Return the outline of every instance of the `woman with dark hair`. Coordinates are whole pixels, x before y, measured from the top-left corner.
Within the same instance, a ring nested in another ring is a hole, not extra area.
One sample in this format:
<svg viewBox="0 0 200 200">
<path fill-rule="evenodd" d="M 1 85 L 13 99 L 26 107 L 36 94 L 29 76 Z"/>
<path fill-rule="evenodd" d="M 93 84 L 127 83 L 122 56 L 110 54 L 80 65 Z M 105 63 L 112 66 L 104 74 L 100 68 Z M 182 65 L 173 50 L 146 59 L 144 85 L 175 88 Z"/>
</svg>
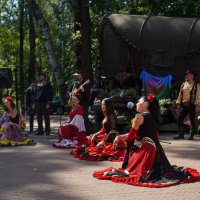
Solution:
<svg viewBox="0 0 200 200">
<path fill-rule="evenodd" d="M 0 146 L 20 145 L 27 145 L 32 143 L 34 141 L 25 137 L 22 132 L 26 127 L 25 120 L 20 112 L 17 110 L 12 98 L 12 97 L 9 96 L 5 98 L 4 105 L 5 111 L 2 116 L 0 120 L 1 133 L 0 136 Z"/>
<path fill-rule="evenodd" d="M 90 136 L 89 141 L 87 146 L 83 148 L 79 148 L 73 151 L 72 152 L 73 156 L 82 160 L 90 160 L 95 161 L 95 160 L 99 161 L 112 159 L 113 160 L 121 160 L 125 150 L 125 143 L 121 143 L 116 150 L 113 147 L 113 142 L 115 138 L 118 134 L 117 130 L 117 119 L 113 106 L 112 101 L 108 98 L 106 98 L 102 100 L 102 110 L 104 117 L 103 121 L 102 122 L 102 127 L 100 131 Z"/>
<path fill-rule="evenodd" d="M 61 148 L 75 148 L 79 146 L 86 145 L 87 142 L 85 125 L 83 115 L 84 117 L 84 110 L 82 106 L 80 104 L 81 97 L 80 94 L 74 94 L 71 99 L 71 109 L 69 115 L 69 119 L 68 123 L 65 124 L 60 126 L 58 130 L 58 142 L 53 144 L 54 147 Z"/>
<path fill-rule="evenodd" d="M 116 169 L 111 167 L 107 169 L 100 171 L 94 172 L 93 176 L 99 179 L 111 180 L 114 182 L 119 182 L 128 184 L 132 185 L 148 187 L 165 187 L 181 183 L 186 183 L 198 180 L 200 180 L 200 174 L 194 169 L 172 166 L 169 162 L 159 141 L 158 135 L 159 119 L 159 104 L 154 95 L 150 94 L 150 95 L 140 98 L 136 106 L 138 113 L 135 117 L 132 123 L 132 126 L 128 134 L 118 136 L 115 140 L 113 145 L 117 146 L 119 138 L 124 139 L 127 143 L 127 149 L 122 167 L 122 169 Z M 134 148 L 132 146 L 136 140 L 138 141 Z"/>
</svg>

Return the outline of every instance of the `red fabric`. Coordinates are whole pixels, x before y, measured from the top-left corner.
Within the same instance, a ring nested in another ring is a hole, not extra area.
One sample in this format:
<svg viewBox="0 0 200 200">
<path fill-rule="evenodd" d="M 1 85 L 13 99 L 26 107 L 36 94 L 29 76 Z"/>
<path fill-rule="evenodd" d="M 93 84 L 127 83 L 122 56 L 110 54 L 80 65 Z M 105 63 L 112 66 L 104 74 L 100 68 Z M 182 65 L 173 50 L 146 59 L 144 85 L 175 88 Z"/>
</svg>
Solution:
<svg viewBox="0 0 200 200">
<path fill-rule="evenodd" d="M 130 131 L 129 131 L 128 135 L 127 135 L 125 140 L 127 141 L 125 142 L 131 142 L 137 138 L 137 130 L 136 130 L 131 127 Z"/>
<path fill-rule="evenodd" d="M 196 181 L 200 181 L 200 173 L 196 170 L 191 168 L 187 168 L 187 170 L 191 175 L 192 176 L 184 180 L 178 182 L 172 183 L 174 182 L 159 183 L 155 183 L 151 182 L 145 183 L 140 182 L 140 179 L 141 175 L 145 175 L 148 170 L 151 170 L 153 166 L 155 158 L 156 153 L 155 148 L 152 144 L 146 143 L 144 143 L 141 148 L 140 148 L 134 153 L 129 162 L 127 169 L 130 173 L 129 176 L 125 177 L 109 176 L 104 175 L 105 172 L 111 171 L 116 168 L 111 167 L 103 170 L 93 172 L 93 176 L 96 178 L 103 180 L 110 180 L 114 182 L 121 183 L 123 183 L 137 186 L 150 187 L 158 187 L 156 188 L 166 187 L 183 183 L 188 183 Z M 122 171 L 124 171 L 121 169 L 117 169 Z"/>
<path fill-rule="evenodd" d="M 88 141 L 86 136 L 86 132 L 84 131 L 82 132 L 76 132 L 76 138 L 77 136 L 78 144 L 76 145 L 80 146 L 84 144 L 87 144 Z"/>
<path fill-rule="evenodd" d="M 62 124 L 59 128 L 58 133 L 58 137 L 60 142 L 63 139 L 78 140 L 78 146 L 85 144 L 87 144 L 86 132 L 84 131 L 82 132 L 78 132 L 76 127 L 75 126 L 67 125 L 62 126 Z M 60 131 L 62 133 L 62 137 L 60 133 Z"/>
<path fill-rule="evenodd" d="M 75 115 L 79 115 L 83 116 L 84 114 L 84 110 L 82 106 L 80 106 L 75 110 L 71 109 L 70 113 L 69 114 L 70 121 L 72 121 L 75 116 Z"/>
<path fill-rule="evenodd" d="M 86 132 L 84 131 L 78 132 L 78 127 L 75 126 L 71 124 L 66 124 L 68 125 L 61 125 L 58 130 L 58 137 L 59 141 L 57 142 L 61 142 L 64 139 L 68 139 L 73 141 L 75 140 L 79 141 L 78 142 L 77 146 L 79 146 L 87 144 Z M 84 112 L 84 110 L 82 106 L 78 106 L 76 110 L 71 109 L 70 114 L 69 112 L 70 121 L 72 121 L 76 115 L 80 115 L 83 116 Z"/>
<path fill-rule="evenodd" d="M 148 143 L 144 143 L 141 148 L 138 149 L 132 156 L 129 161 L 129 163 L 127 167 L 127 171 L 131 173 L 129 174 L 142 174 L 146 173 L 146 172 L 151 170 L 153 166 L 156 154 L 156 149 L 153 145 Z"/>
<path fill-rule="evenodd" d="M 77 132 L 77 128 L 75 129 L 74 127 L 67 125 L 61 125 L 58 130 L 58 138 L 60 142 L 62 139 L 70 139 L 75 136 L 74 133 L 75 132 Z"/>
<path fill-rule="evenodd" d="M 103 128 L 100 131 L 100 133 L 96 138 L 95 144 L 92 140 L 92 134 L 89 139 L 87 147 L 85 149 L 85 153 L 86 151 L 89 155 L 86 157 L 81 154 L 78 154 L 78 150 L 77 149 L 72 151 L 71 154 L 76 158 L 78 158 L 82 160 L 95 161 L 99 161 L 106 160 L 102 157 L 109 156 L 115 156 L 115 158 L 119 158 L 114 160 L 110 158 L 108 158 L 108 160 L 113 161 L 123 161 L 123 157 L 125 152 L 125 147 L 124 149 L 122 148 L 126 146 L 125 145 L 121 140 L 120 144 L 121 148 L 116 150 L 114 150 L 113 145 L 114 144 L 106 143 L 104 140 L 106 136 L 106 134 Z M 103 141 L 103 148 L 97 148 L 96 145 L 97 144 Z"/>
</svg>

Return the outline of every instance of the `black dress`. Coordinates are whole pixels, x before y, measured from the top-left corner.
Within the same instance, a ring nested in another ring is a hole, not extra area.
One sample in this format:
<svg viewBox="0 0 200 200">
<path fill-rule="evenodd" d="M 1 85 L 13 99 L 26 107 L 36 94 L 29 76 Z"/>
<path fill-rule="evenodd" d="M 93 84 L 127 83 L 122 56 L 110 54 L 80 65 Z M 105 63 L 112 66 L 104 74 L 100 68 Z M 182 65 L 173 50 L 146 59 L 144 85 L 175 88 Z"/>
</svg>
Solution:
<svg viewBox="0 0 200 200">
<path fill-rule="evenodd" d="M 140 141 L 140 145 L 138 147 L 134 145 L 134 141 L 128 143 L 127 148 L 125 159 L 123 165 L 123 169 L 118 169 L 110 168 L 100 171 L 94 172 L 93 176 L 99 179 L 104 179 L 111 180 L 114 182 L 118 182 L 125 183 L 133 185 L 149 187 L 165 187 L 181 183 L 186 183 L 191 182 L 196 180 L 200 180 L 200 174 L 194 169 L 172 166 L 168 160 L 161 145 L 159 141 L 158 134 L 158 125 L 150 113 L 143 113 L 144 121 L 136 133 L 135 138 Z"/>
</svg>

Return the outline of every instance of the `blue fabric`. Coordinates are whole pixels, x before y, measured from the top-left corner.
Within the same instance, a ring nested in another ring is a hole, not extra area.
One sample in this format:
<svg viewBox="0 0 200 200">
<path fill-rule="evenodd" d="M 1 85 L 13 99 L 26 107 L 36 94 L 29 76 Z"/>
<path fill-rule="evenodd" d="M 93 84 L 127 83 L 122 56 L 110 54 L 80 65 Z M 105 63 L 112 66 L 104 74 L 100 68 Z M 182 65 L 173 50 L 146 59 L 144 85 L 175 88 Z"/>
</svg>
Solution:
<svg viewBox="0 0 200 200">
<path fill-rule="evenodd" d="M 169 94 L 171 86 L 172 76 L 173 75 L 168 75 L 164 77 L 155 76 L 145 71 L 142 71 L 140 78 L 142 82 L 142 87 L 146 94 L 150 94 L 150 93 L 155 95 L 157 99 L 168 98 L 169 98 Z"/>
</svg>

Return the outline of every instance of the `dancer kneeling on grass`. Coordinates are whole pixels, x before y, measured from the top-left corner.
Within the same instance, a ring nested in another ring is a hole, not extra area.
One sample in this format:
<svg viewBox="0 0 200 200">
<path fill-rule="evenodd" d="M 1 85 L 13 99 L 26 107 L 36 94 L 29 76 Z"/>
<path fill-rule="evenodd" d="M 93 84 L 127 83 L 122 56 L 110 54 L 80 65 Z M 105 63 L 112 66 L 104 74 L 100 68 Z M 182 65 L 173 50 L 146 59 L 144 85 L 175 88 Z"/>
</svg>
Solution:
<svg viewBox="0 0 200 200">
<path fill-rule="evenodd" d="M 71 101 L 72 107 L 69 114 L 69 122 L 65 124 L 60 126 L 58 130 L 58 142 L 53 144 L 54 147 L 61 148 L 75 148 L 79 146 L 85 146 L 87 142 L 85 125 L 84 124 L 84 118 L 83 120 L 84 110 L 83 108 L 80 104 L 79 106 L 81 96 L 78 94 L 73 94 Z"/>
<path fill-rule="evenodd" d="M 172 166 L 169 162 L 159 141 L 158 135 L 159 115 L 159 107 L 158 102 L 153 95 L 147 95 L 149 96 L 140 98 L 137 104 L 137 108 L 138 113 L 132 123 L 132 126 L 128 134 L 123 135 L 118 137 L 126 138 L 125 139 L 127 142 L 127 150 L 122 167 L 122 169 L 116 169 L 111 167 L 107 169 L 100 171 L 94 172 L 93 176 L 99 179 L 106 179 L 111 180 L 114 182 L 119 182 L 133 185 L 149 187 L 165 187 L 181 183 L 186 183 L 194 181 L 200 180 L 200 174 L 195 169 Z M 141 141 L 136 150 L 131 154 L 131 147 L 134 143 L 135 140 Z"/>
<path fill-rule="evenodd" d="M 22 114 L 17 110 L 15 105 L 11 96 L 9 96 L 5 98 L 4 105 L 5 111 L 2 116 L 0 120 L 0 146 L 10 146 L 25 145 L 29 145 L 34 143 L 34 141 L 32 139 L 26 138 L 22 132 L 26 127 L 25 120 Z"/>
<path fill-rule="evenodd" d="M 90 136 L 88 144 L 86 148 L 79 148 L 71 152 L 74 156 L 75 157 L 84 160 L 102 161 L 103 160 L 122 161 L 125 150 L 125 143 L 124 141 L 120 141 L 118 146 L 119 147 L 115 149 L 113 146 L 113 142 L 118 134 L 117 130 L 116 132 L 117 126 L 117 118 L 114 110 L 113 105 L 110 99 L 108 98 L 107 98 L 102 101 L 102 111 L 104 115 L 104 118 L 102 123 L 102 127 L 100 131 Z"/>
</svg>

